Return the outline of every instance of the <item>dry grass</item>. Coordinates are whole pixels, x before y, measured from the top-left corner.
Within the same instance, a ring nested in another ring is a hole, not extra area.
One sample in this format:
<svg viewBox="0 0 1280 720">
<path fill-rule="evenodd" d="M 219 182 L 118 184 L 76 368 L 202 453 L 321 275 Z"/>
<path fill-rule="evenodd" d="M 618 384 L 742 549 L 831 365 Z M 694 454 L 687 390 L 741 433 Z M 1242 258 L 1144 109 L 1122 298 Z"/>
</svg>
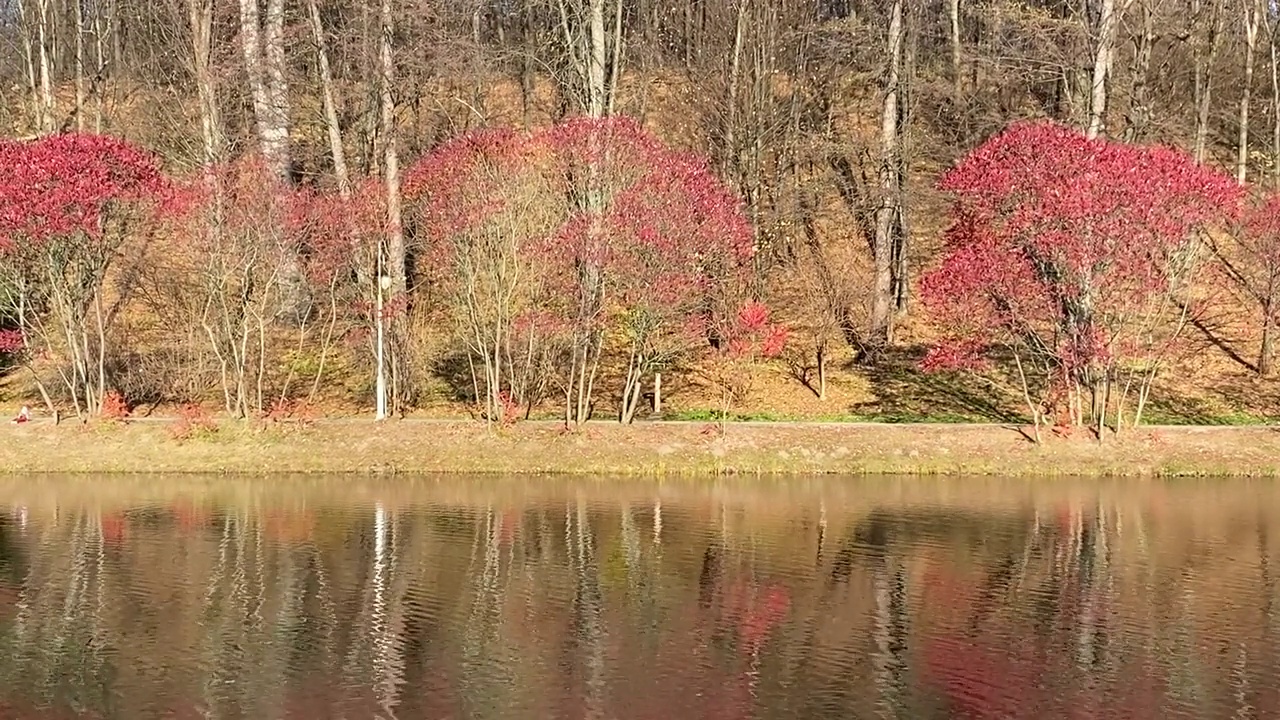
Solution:
<svg viewBox="0 0 1280 720">
<path fill-rule="evenodd" d="M 483 473 L 671 476 L 719 474 L 805 475 L 822 474 L 913 474 L 1012 476 L 1207 476 L 1280 474 L 1280 431 L 1270 428 L 1157 428 L 1134 431 L 1101 444 L 1089 438 L 1052 438 L 1040 447 L 1028 442 L 1017 425 L 910 425 L 811 423 L 730 423 L 722 435 L 715 426 L 699 423 L 641 423 L 630 427 L 594 422 L 578 433 L 566 433 L 555 422 L 531 422 L 493 431 L 470 422 L 407 420 L 378 424 L 363 420 L 327 420 L 304 425 L 223 423 L 214 431 L 181 441 L 173 440 L 166 421 L 54 426 L 46 422 L 7 427 L 0 448 L 0 467 L 9 473 Z"/>
</svg>

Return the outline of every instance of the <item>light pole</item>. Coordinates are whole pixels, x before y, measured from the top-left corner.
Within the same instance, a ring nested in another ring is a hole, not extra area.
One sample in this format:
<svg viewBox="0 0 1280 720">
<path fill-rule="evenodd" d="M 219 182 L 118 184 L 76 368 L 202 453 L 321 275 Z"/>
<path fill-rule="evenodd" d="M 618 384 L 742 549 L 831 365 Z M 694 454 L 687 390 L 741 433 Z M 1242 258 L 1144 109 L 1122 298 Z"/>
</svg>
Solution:
<svg viewBox="0 0 1280 720">
<path fill-rule="evenodd" d="M 386 387 L 384 340 L 384 294 L 391 284 L 391 278 L 382 274 L 378 277 L 376 320 L 376 420 L 385 420 L 387 416 Z"/>
</svg>

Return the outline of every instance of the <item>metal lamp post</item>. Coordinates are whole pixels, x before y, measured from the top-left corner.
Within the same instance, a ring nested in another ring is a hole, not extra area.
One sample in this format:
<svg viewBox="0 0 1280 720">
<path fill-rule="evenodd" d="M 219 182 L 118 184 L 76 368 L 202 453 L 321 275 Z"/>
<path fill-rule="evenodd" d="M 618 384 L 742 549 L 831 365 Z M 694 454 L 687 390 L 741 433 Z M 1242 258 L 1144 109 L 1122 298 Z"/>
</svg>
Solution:
<svg viewBox="0 0 1280 720">
<path fill-rule="evenodd" d="M 377 288 L 376 329 L 376 420 L 384 420 L 387 416 L 387 403 L 384 343 L 384 293 L 391 287 L 391 278 L 385 275 L 380 275 Z"/>
</svg>

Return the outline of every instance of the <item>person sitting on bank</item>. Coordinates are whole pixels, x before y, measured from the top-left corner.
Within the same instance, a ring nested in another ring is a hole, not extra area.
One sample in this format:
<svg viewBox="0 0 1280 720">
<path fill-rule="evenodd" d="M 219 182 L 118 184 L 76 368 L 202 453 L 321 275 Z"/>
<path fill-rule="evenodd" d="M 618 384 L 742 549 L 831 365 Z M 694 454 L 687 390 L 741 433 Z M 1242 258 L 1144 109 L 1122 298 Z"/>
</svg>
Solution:
<svg viewBox="0 0 1280 720">
<path fill-rule="evenodd" d="M 17 416 L 12 419 L 11 424 L 18 424 L 25 423 L 30 421 L 30 411 L 28 407 L 23 405 Z"/>
</svg>

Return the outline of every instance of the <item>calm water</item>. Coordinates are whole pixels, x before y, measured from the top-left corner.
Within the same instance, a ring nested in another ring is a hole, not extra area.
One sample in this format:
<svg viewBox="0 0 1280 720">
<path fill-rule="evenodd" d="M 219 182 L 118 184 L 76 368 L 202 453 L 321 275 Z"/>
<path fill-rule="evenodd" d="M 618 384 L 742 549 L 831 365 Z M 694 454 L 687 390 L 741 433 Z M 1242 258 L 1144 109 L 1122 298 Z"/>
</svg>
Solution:
<svg viewBox="0 0 1280 720">
<path fill-rule="evenodd" d="M 899 718 L 1280 718 L 1280 657 L 1275 612 L 1280 491 L 1269 482 L 1086 485 L 1006 481 L 714 481 L 663 483 L 459 480 L 390 482 L 129 480 L 102 478 L 91 481 L 0 480 L 0 718 L 588 718 L 592 719 Z"/>
</svg>

